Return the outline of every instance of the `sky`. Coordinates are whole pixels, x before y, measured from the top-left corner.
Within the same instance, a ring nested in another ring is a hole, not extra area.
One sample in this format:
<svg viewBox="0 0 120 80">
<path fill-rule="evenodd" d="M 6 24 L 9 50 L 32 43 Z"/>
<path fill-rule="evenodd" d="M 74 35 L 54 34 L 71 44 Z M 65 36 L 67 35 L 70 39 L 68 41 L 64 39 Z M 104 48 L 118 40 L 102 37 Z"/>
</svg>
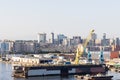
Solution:
<svg viewBox="0 0 120 80">
<path fill-rule="evenodd" d="M 106 33 L 108 38 L 119 37 L 120 37 L 120 0 L 0 0 L 0 39 L 21 40 L 36 40 L 37 38 L 37 34 L 40 33 L 46 33 L 48 37 L 52 31 L 53 32 L 57 35 L 58 34 L 63 34 L 69 37 L 76 36 L 81 36 L 82 38 L 86 37 L 91 29 L 94 29 L 96 34 L 98 38 L 102 38 L 103 33 Z"/>
</svg>

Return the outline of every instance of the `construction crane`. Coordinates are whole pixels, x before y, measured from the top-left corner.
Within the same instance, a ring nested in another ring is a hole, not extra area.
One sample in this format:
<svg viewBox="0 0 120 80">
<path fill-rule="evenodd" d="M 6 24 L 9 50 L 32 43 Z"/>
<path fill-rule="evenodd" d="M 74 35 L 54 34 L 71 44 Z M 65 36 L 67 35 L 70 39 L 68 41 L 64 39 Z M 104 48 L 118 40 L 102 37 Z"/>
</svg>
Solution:
<svg viewBox="0 0 120 80">
<path fill-rule="evenodd" d="M 78 45 L 76 54 L 75 58 L 75 62 L 73 63 L 78 64 L 79 64 L 79 60 L 80 58 L 84 53 L 86 49 L 86 47 L 94 31 L 93 29 L 92 29 L 89 34 L 84 43 L 79 45 Z"/>
</svg>

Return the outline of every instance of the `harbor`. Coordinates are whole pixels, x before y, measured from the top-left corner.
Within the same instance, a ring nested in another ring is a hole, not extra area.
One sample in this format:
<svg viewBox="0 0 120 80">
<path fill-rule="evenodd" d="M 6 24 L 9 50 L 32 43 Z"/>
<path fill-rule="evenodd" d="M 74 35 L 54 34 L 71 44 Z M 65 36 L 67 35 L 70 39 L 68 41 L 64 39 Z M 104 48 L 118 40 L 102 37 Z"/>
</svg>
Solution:
<svg viewBox="0 0 120 80">
<path fill-rule="evenodd" d="M 65 77 L 69 78 L 71 75 L 73 80 L 79 79 L 88 80 L 112 80 L 114 77 L 114 75 L 109 75 L 109 70 L 115 69 L 114 71 L 118 73 L 120 72 L 120 68 L 119 63 L 120 63 L 119 56 L 119 52 L 115 52 L 114 46 L 113 49 L 114 52 L 110 51 L 111 52 L 106 53 L 106 49 L 104 46 L 100 46 L 99 48 L 99 52 L 95 52 L 95 49 L 93 52 L 90 50 L 91 46 L 88 46 L 89 41 L 90 41 L 92 36 L 94 32 L 94 29 L 92 29 L 89 34 L 85 41 L 81 44 L 77 44 L 76 47 L 76 48 L 73 53 L 50 53 L 30 54 L 4 54 L 4 56 L 1 52 L 1 58 L 0 62 L 4 65 L 7 64 L 11 66 L 11 75 L 10 73 L 11 78 L 15 78 L 17 79 L 21 78 L 26 79 L 33 77 L 43 77 L 45 78 L 49 76 L 53 77 L 58 76 L 62 78 Z M 117 60 L 115 60 L 113 59 L 117 58 Z M 110 63 L 115 63 L 113 64 Z"/>
<path fill-rule="evenodd" d="M 22 54 L 14 55 L 16 54 L 10 55 L 1 56 L 1 61 L 12 65 L 12 74 L 11 76 L 15 78 L 22 78 L 37 77 L 58 76 L 63 77 L 67 77 L 71 75 L 73 76 L 76 75 L 81 77 L 81 75 L 85 77 L 84 78 L 88 77 L 89 78 L 84 80 L 107 80 L 105 79 L 111 80 L 114 76 L 112 75 L 108 75 L 110 76 L 105 75 L 111 68 L 111 67 L 115 68 L 119 73 L 119 66 L 115 64 L 116 65 L 111 65 L 110 63 L 112 59 L 110 58 L 115 58 L 119 56 L 119 52 L 114 53 L 110 52 L 112 53 L 105 53 L 105 49 L 102 45 L 100 48 L 100 50 L 98 53 L 96 57 L 95 56 L 96 53 L 94 52 L 93 54 L 89 49 L 89 47 L 87 47 L 88 42 L 89 42 L 91 37 L 94 32 L 94 30 L 92 29 L 89 34 L 84 43 L 82 44 L 78 44 L 74 53 L 55 53 L 37 54 Z M 112 56 L 110 55 L 114 54 L 113 53 L 118 55 L 116 56 Z M 116 63 L 115 61 L 117 60 L 114 60 L 114 63 Z M 102 74 L 100 75 L 98 77 L 98 74 Z M 117 63 L 119 63 L 119 60 L 116 61 L 118 61 Z M 90 76 L 85 76 L 88 75 Z"/>
<path fill-rule="evenodd" d="M 13 65 L 12 66 L 13 71 L 12 76 L 17 77 L 24 77 L 24 78 L 36 76 L 63 76 L 61 77 L 66 76 L 80 74 L 90 74 L 105 73 L 109 70 L 108 69 L 105 64 L 96 63 L 95 61 L 90 62 L 89 63 L 87 59 L 83 58 L 79 61 L 83 61 L 82 62 L 81 64 L 75 64 L 73 59 L 73 61 L 69 61 L 69 59 L 72 60 L 72 58 L 70 58 L 68 59 L 67 57 L 65 58 L 66 55 L 64 56 L 61 54 L 58 55 L 54 54 L 55 55 L 51 54 L 43 54 L 45 55 L 41 54 L 42 55 L 38 54 L 40 55 L 31 55 L 33 56 L 27 55 L 19 55 L 11 57 L 11 61 L 9 58 L 10 61 L 5 60 L 1 61 L 4 62 L 8 64 L 8 63 Z M 66 54 L 68 55 L 70 56 L 70 54 Z M 60 56 L 61 55 L 63 56 Z"/>
<path fill-rule="evenodd" d="M 120 24 L 120 0 L 115 1 L 111 0 L 73 0 L 34 0 L 1 0 L 0 3 L 0 43 L 0 80 L 120 80 L 120 32 L 119 28 Z"/>
<path fill-rule="evenodd" d="M 1 68 L 2 70 L 3 64 L 7 69 L 9 65 L 11 69 L 10 70 L 5 72 L 10 72 L 9 76 L 11 76 L 11 78 L 15 78 L 17 79 L 22 78 L 23 80 L 27 78 L 32 79 L 30 78 L 37 77 L 43 78 L 49 77 L 53 78 L 57 76 L 57 77 L 59 76 L 60 78 L 69 77 L 67 78 L 72 77 L 73 80 L 79 79 L 82 75 L 83 80 L 89 77 L 90 79 L 91 80 L 97 80 L 97 78 L 103 78 L 99 80 L 106 80 L 106 78 L 112 79 L 114 80 L 115 76 L 114 75 L 120 74 L 120 65 L 119 67 L 120 60 L 119 58 L 109 59 L 105 59 L 103 57 L 99 57 L 98 60 L 91 59 L 89 56 L 86 58 L 80 58 L 79 63 L 80 64 L 75 64 L 74 60 L 76 56 L 75 56 L 72 54 L 66 54 L 56 53 L 52 54 L 51 53 L 47 54 L 41 54 L 19 55 L 9 55 L 9 58 L 7 54 L 7 57 L 0 60 L 1 66 Z M 103 53 L 101 50 L 100 55 L 103 55 Z M 99 76 L 96 74 L 100 74 L 103 76 Z M 75 75 L 79 76 L 80 77 L 75 77 Z M 89 59 L 93 60 L 89 62 Z M 104 59 L 104 60 L 101 61 L 101 59 Z M 80 52 L 78 50 L 78 52 L 76 54 Z M 1 70 L 1 74 L 3 71 Z M 93 75 L 97 75 L 97 76 L 93 76 Z M 90 56 L 90 51 L 89 54 Z M 118 77 L 117 79 L 119 79 Z"/>
</svg>

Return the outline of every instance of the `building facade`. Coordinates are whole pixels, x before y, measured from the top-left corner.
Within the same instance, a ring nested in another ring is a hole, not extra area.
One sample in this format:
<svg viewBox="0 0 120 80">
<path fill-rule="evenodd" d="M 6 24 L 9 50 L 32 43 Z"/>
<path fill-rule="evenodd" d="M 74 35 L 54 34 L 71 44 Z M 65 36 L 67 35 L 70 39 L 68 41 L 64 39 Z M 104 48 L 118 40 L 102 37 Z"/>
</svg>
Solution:
<svg viewBox="0 0 120 80">
<path fill-rule="evenodd" d="M 38 43 L 46 43 L 46 33 L 38 33 Z"/>
<path fill-rule="evenodd" d="M 49 42 L 53 44 L 54 44 L 54 34 L 53 31 L 50 35 L 50 39 Z"/>
</svg>

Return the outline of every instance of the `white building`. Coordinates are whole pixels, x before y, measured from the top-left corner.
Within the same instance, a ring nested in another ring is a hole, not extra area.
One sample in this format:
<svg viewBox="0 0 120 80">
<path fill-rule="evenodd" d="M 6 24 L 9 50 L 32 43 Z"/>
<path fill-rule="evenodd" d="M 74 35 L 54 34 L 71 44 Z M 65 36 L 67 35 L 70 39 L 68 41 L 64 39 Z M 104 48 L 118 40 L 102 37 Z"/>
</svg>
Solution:
<svg viewBox="0 0 120 80">
<path fill-rule="evenodd" d="M 46 33 L 38 33 L 37 38 L 38 36 L 38 43 L 46 43 Z"/>
<path fill-rule="evenodd" d="M 68 44 L 68 38 L 64 38 L 62 44 L 62 45 L 67 46 L 68 46 L 69 42 Z"/>
<path fill-rule="evenodd" d="M 52 33 L 50 34 L 50 38 L 49 42 L 53 44 L 54 44 L 54 33 Z"/>
</svg>

